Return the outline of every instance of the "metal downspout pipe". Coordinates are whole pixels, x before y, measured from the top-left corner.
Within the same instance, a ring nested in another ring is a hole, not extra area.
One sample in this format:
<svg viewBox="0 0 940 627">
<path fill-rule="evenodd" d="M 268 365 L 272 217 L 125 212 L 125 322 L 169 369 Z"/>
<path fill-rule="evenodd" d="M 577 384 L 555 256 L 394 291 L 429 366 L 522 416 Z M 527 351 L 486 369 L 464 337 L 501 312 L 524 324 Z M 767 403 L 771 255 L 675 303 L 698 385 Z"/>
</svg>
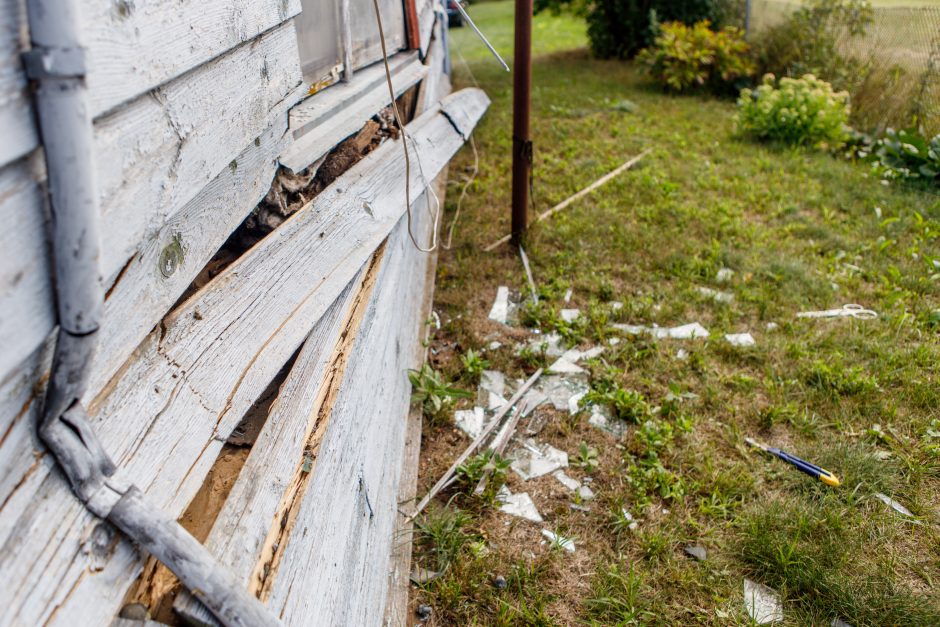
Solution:
<svg viewBox="0 0 940 627">
<path fill-rule="evenodd" d="M 103 449 L 80 402 L 89 379 L 89 366 L 94 355 L 103 303 L 102 281 L 99 268 L 100 245 L 98 195 L 95 168 L 91 106 L 86 83 L 86 56 L 80 40 L 79 0 L 26 0 L 32 49 L 22 55 L 28 76 L 37 83 L 36 104 L 46 163 L 53 222 L 52 232 L 59 331 L 38 434 L 55 456 L 80 500 L 95 514 L 112 522 L 138 544 L 163 562 L 225 626 L 281 625 L 279 621 L 198 542 L 172 518 L 148 502 L 137 487 L 116 477 L 116 468 Z"/>
</svg>

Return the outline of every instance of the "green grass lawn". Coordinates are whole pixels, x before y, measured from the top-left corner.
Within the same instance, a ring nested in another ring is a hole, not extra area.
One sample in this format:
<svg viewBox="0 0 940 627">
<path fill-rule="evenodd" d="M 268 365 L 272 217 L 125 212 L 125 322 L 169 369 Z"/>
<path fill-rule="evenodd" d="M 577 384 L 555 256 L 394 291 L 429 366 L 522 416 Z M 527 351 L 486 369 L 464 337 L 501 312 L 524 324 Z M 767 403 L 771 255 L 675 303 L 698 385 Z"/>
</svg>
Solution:
<svg viewBox="0 0 940 627">
<path fill-rule="evenodd" d="M 569 467 L 572 477 L 593 479 L 590 513 L 570 509 L 571 496 L 549 476 L 524 483 L 510 472 L 510 489 L 531 492 L 546 522 L 542 526 L 506 516 L 458 485 L 442 494 L 423 519 L 415 546 L 418 565 L 445 573 L 414 591 L 412 602 L 432 605 L 435 625 L 749 624 L 741 593 L 744 576 L 771 586 L 783 596 L 787 625 L 828 625 L 837 616 L 853 625 L 940 625 L 940 541 L 937 498 L 940 481 L 940 268 L 940 200 L 917 188 L 885 186 L 863 167 L 823 153 L 751 143 L 734 135 L 734 103 L 707 97 L 663 95 L 629 63 L 591 59 L 582 23 L 570 17 L 541 15 L 535 19 L 533 108 L 534 211 L 545 210 L 646 148 L 653 151 L 640 165 L 531 231 L 526 246 L 543 305 L 524 309 L 523 319 L 587 348 L 617 336 L 610 323 L 674 325 L 697 321 L 712 331 L 708 341 L 658 341 L 625 335 L 589 366 L 595 396 L 613 399 L 632 422 L 621 441 L 587 424 L 587 417 L 553 413 L 537 438 L 568 452 L 573 464 L 582 446 L 596 449 L 597 466 Z M 482 352 L 492 367 L 522 378 L 546 361 L 539 353 L 514 354 L 513 345 L 529 332 L 486 320 L 498 285 L 524 290 L 523 266 L 508 246 L 487 254 L 481 249 L 509 230 L 512 81 L 466 27 L 451 31 L 456 88 L 479 84 L 494 103 L 475 134 L 480 169 L 465 195 L 452 249 L 440 255 L 435 306 L 444 324 L 432 339 L 432 364 L 458 387 L 475 388 L 459 357 L 499 339 L 504 348 Z M 470 441 L 448 424 L 449 414 L 425 424 L 419 491 L 422 495 Z M 831 489 L 744 445 L 747 436 L 787 449 L 837 473 L 844 485 Z M 472 4 L 470 12 L 511 64 L 512 4 Z M 857 302 L 880 313 L 876 320 L 797 320 L 796 312 L 844 305 Z M 452 162 L 445 227 L 475 159 L 467 148 Z M 542 527 L 576 539 L 573 555 L 542 542 Z M 921 524 L 914 524 L 871 496 L 882 491 L 908 507 Z M 747 330 L 756 338 L 755 348 L 732 348 L 722 335 Z M 562 307 L 580 307 L 587 320 L 569 325 L 557 316 Z M 702 286 L 732 292 L 733 303 L 720 303 L 698 292 Z M 689 543 L 705 546 L 708 560 L 697 562 L 682 553 Z M 619 513 L 624 507 L 638 519 L 633 531 Z M 716 281 L 721 268 L 734 270 L 730 283 Z M 574 292 L 570 306 L 561 300 L 568 287 Z M 497 575 L 507 580 L 503 590 L 491 583 Z"/>
</svg>

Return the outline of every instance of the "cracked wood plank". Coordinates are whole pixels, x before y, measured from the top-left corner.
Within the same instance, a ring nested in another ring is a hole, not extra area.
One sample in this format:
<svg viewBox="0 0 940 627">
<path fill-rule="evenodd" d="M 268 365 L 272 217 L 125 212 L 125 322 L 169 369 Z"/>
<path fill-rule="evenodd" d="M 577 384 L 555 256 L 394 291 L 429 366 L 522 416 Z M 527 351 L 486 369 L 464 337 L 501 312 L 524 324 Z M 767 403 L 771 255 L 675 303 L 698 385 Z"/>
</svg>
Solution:
<svg viewBox="0 0 940 627">
<path fill-rule="evenodd" d="M 287 378 L 283 384 L 254 445 L 205 542 L 207 548 L 230 573 L 256 594 L 260 593 L 296 516 L 297 505 L 306 487 L 329 416 L 365 308 L 369 301 L 382 254 L 381 248 L 372 257 L 311 332 Z M 213 615 L 187 592 L 183 591 L 176 599 L 173 609 L 190 623 L 212 625 L 217 623 Z"/>
<path fill-rule="evenodd" d="M 272 131 L 281 143 L 294 90 L 300 83 L 299 66 L 292 52 L 293 32 L 290 23 L 139 99 L 95 124 L 95 137 L 102 220 L 102 272 L 111 288 L 105 313 L 115 316 L 102 322 L 102 347 L 94 363 L 98 385 L 109 377 L 182 292 L 202 266 L 267 191 L 282 144 L 273 148 Z M 36 181 L 42 179 L 41 157 L 35 156 L 0 169 L 0 214 L 14 213 L 22 230 L 10 231 L 11 245 L 0 247 L 0 315 L 5 319 L 0 335 L 12 334 L 0 358 L 1 381 L 52 332 L 55 323 L 48 245 L 37 233 L 45 230 L 42 194 Z M 159 251 L 177 237 L 184 266 L 166 278 L 158 266 Z"/>
<path fill-rule="evenodd" d="M 285 151 L 280 160 L 282 164 L 295 172 L 299 172 L 324 155 L 341 141 L 360 130 L 365 123 L 390 103 L 384 65 L 379 63 L 361 72 L 357 72 L 349 83 L 341 83 L 330 87 L 294 107 L 290 112 L 290 127 L 293 132 L 293 142 Z M 413 53 L 401 53 L 390 64 L 393 86 L 397 97 L 424 78 L 429 69 L 421 63 Z"/>
<path fill-rule="evenodd" d="M 289 625 L 379 625 L 383 617 L 388 587 L 388 573 L 397 514 L 397 498 L 411 388 L 406 371 L 418 365 L 426 273 L 429 257 L 415 248 L 408 237 L 406 221 L 403 217 L 389 238 L 375 289 L 355 342 L 306 493 L 302 497 L 294 528 L 282 550 L 280 565 L 269 577 L 274 579 L 266 600 L 272 612 Z M 415 237 L 427 238 L 430 222 L 426 212 L 415 211 Z M 424 207 L 425 197 L 415 201 L 415 208 Z"/>
<path fill-rule="evenodd" d="M 94 401 L 86 405 L 103 444 L 122 470 L 155 504 L 176 517 L 198 489 L 231 429 L 381 242 L 403 214 L 404 166 L 398 141 L 389 141 L 366 157 L 278 229 L 173 312 L 140 346 Z M 0 577 L 17 584 L 0 589 L 1 624 L 101 624 L 109 618 L 142 565 L 142 557 L 123 539 L 100 541 L 107 529 L 79 504 L 34 439 L 32 404 L 17 420 L 9 421 L 0 451 L 13 488 L 0 507 Z M 409 125 L 427 176 L 436 176 L 462 143 L 462 138 L 436 108 Z M 451 96 L 481 117 L 489 101 L 480 90 L 467 90 Z M 412 190 L 425 188 L 417 171 L 412 171 Z"/>
</svg>

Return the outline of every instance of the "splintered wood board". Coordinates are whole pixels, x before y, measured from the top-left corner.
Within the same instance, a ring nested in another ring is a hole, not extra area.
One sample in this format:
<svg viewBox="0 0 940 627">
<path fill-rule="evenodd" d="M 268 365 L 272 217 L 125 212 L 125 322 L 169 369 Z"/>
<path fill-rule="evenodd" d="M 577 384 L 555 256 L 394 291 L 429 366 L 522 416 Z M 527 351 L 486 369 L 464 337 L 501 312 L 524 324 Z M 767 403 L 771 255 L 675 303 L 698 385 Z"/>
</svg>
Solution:
<svg viewBox="0 0 940 627">
<path fill-rule="evenodd" d="M 339 178 L 317 198 L 182 305 L 145 339 L 125 365 L 88 408 L 103 444 L 129 479 L 138 485 L 156 505 L 175 516 L 181 512 L 198 489 L 231 429 L 398 221 L 404 211 L 404 165 L 398 141 L 388 141 Z M 106 533 L 70 492 L 48 458 L 34 442 L 35 402 L 16 410 L 3 399 L 5 415 L 9 415 L 0 454 L 11 491 L 3 496 L 0 512 L 0 575 L 15 584 L 0 590 L 0 602 L 5 609 L 0 624 L 99 624 L 112 614 L 142 561 L 126 541 L 102 542 L 96 534 Z M 462 143 L 461 133 L 435 109 L 408 125 L 428 177 L 436 176 Z M 476 113 L 467 119 L 478 120 L 490 102 L 480 90 L 466 90 L 448 97 Z M 426 185 L 414 167 L 411 186 L 418 194 Z"/>
<path fill-rule="evenodd" d="M 123 344 L 125 351 L 117 356 L 104 352 L 95 360 L 96 368 L 110 367 L 109 377 L 171 305 L 204 264 L 207 243 L 213 254 L 268 189 L 285 130 L 287 113 L 300 80 L 290 23 L 139 99 L 95 124 L 95 147 L 101 205 L 102 271 L 114 293 L 109 294 L 110 307 L 121 317 L 102 321 L 102 344 Z M 35 155 L 0 169 L 0 214 L 10 214 L 20 226 L 8 234 L 17 241 L 0 249 L 0 272 L 5 280 L 0 283 L 0 315 L 4 323 L 0 333 L 16 334 L 15 341 L 5 342 L 0 361 L 0 382 L 52 332 L 55 321 L 43 199 L 39 182 L 44 176 L 41 156 Z M 186 267 L 168 279 L 162 274 L 152 249 L 165 246 L 177 237 Z M 129 284 L 128 269 L 140 268 Z M 112 285 L 119 275 L 124 285 Z M 170 298 L 161 297 L 178 288 Z"/>
<path fill-rule="evenodd" d="M 350 83 L 343 83 L 327 88 L 319 99 L 319 94 L 295 107 L 290 113 L 290 125 L 293 132 L 293 142 L 279 159 L 283 165 L 295 172 L 299 172 L 324 155 L 341 141 L 361 129 L 364 123 L 390 103 L 384 64 L 379 63 L 355 75 Z M 396 60 L 392 83 L 397 97 L 426 76 L 429 70 L 413 54 L 401 53 L 406 57 Z"/>
</svg>

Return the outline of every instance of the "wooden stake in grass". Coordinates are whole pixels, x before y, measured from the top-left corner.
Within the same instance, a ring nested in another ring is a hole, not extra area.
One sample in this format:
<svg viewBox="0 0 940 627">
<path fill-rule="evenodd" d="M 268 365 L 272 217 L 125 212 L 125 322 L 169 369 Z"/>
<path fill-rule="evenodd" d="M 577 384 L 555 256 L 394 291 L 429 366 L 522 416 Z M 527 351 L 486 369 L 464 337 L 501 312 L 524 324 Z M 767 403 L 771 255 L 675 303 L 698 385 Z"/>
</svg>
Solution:
<svg viewBox="0 0 940 627">
<path fill-rule="evenodd" d="M 650 153 L 652 149 L 646 149 L 638 155 L 630 159 L 617 168 L 597 180 L 585 188 L 570 197 L 538 215 L 532 222 L 530 226 L 549 217 L 555 213 L 563 210 L 576 201 L 608 182 L 621 173 L 631 168 L 635 165 L 644 157 Z M 510 240 L 511 235 L 507 235 L 502 238 L 492 243 L 483 250 L 489 252 Z"/>
<path fill-rule="evenodd" d="M 503 418 L 525 393 L 538 379 L 544 370 L 538 369 L 516 392 L 494 417 L 492 421 L 455 461 L 421 501 L 417 505 L 413 513 L 409 516 L 409 520 L 413 520 L 428 504 L 437 493 L 444 488 L 457 469 L 486 439 Z"/>
</svg>

